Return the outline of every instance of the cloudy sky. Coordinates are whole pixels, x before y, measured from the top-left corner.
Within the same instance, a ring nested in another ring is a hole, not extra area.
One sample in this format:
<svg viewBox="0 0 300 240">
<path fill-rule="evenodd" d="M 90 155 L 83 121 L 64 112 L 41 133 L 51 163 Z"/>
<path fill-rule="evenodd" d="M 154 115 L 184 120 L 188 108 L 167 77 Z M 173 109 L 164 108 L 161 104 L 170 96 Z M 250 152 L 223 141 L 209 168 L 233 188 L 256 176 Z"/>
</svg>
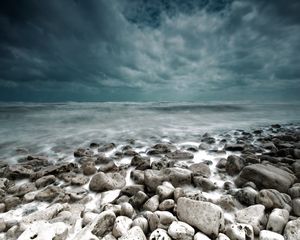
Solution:
<svg viewBox="0 0 300 240">
<path fill-rule="evenodd" d="M 0 4 L 0 101 L 204 101 L 208 100 L 221 101 L 300 101 L 300 0 L 123 0 L 3 0 Z"/>
</svg>

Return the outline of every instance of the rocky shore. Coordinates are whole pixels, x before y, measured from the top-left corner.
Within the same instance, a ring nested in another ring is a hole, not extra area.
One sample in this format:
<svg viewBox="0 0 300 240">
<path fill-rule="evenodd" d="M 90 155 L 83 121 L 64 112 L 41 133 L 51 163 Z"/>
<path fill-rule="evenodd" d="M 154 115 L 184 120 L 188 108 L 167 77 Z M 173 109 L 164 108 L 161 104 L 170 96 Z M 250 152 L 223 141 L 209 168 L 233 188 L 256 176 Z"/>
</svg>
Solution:
<svg viewBox="0 0 300 240">
<path fill-rule="evenodd" d="M 300 240 L 300 127 L 296 125 L 275 125 L 250 131 L 234 130 L 214 135 L 206 133 L 200 137 L 198 142 L 172 142 L 165 139 L 152 146 L 145 146 L 132 139 L 125 144 L 92 142 L 89 146 L 74 150 L 74 157 L 67 161 L 29 154 L 19 159 L 18 163 L 10 164 L 5 161 L 0 161 L 0 239 L 38 240 L 94 240 L 98 239 L 111 240 L 117 239 L 124 240 L 210 240 L 250 240 L 254 239 L 265 240 Z"/>
</svg>

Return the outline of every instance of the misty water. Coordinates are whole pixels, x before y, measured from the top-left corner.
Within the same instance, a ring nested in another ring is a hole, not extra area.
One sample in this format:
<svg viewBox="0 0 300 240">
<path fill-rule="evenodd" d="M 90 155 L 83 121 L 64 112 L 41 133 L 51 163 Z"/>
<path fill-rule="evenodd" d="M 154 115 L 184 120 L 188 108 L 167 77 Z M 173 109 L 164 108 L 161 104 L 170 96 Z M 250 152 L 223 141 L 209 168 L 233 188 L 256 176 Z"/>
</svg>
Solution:
<svg viewBox="0 0 300 240">
<path fill-rule="evenodd" d="M 133 138 L 137 142 L 149 145 L 166 140 L 173 142 L 186 142 L 199 140 L 200 136 L 207 132 L 213 134 L 232 129 L 250 129 L 264 127 L 273 123 L 288 124 L 300 123 L 300 104 L 228 104 L 170 103 L 73 103 L 38 104 L 22 103 L 0 103 L 0 149 L 1 159 L 5 161 L 12 161 L 16 160 L 20 151 L 26 150 L 31 154 L 40 154 L 64 158 L 72 153 L 76 148 L 87 145 L 92 142 L 106 143 L 110 142 L 123 143 Z"/>
</svg>

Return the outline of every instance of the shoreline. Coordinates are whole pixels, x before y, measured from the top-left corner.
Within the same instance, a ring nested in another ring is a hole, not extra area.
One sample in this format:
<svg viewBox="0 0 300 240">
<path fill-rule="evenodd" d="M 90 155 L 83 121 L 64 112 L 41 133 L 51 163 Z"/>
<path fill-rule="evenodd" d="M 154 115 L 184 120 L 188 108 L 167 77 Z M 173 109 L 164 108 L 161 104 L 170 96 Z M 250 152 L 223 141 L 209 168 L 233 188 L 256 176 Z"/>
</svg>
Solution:
<svg viewBox="0 0 300 240">
<path fill-rule="evenodd" d="M 74 156 L 70 156 L 67 161 L 57 159 L 53 162 L 45 156 L 27 156 L 17 163 L 9 165 L 0 162 L 0 239 L 62 239 L 139 239 L 183 239 L 227 239 L 226 236 L 232 239 L 300 239 L 300 142 L 300 125 L 275 125 L 250 131 L 234 130 L 214 135 L 205 134 L 199 137 L 199 141 L 191 142 L 171 142 L 166 139 L 162 139 L 154 145 L 148 146 L 130 139 L 127 144 L 117 145 L 113 143 L 100 144 L 96 142 L 85 148 L 75 149 Z"/>
</svg>

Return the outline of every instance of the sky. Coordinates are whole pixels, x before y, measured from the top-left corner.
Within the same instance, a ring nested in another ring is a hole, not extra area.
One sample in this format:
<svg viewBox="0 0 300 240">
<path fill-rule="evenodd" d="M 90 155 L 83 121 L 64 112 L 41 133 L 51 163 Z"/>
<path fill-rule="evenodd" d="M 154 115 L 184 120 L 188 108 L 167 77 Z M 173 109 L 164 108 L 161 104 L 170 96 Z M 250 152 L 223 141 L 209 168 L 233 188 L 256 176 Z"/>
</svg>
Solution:
<svg viewBox="0 0 300 240">
<path fill-rule="evenodd" d="M 300 101 L 300 0 L 123 0 L 53 0 L 49 1 L 31 0 L 1 0 L 0 5 L 0 101 L 60 102 L 65 101 L 255 101 L 259 102 L 290 101 Z"/>
</svg>

